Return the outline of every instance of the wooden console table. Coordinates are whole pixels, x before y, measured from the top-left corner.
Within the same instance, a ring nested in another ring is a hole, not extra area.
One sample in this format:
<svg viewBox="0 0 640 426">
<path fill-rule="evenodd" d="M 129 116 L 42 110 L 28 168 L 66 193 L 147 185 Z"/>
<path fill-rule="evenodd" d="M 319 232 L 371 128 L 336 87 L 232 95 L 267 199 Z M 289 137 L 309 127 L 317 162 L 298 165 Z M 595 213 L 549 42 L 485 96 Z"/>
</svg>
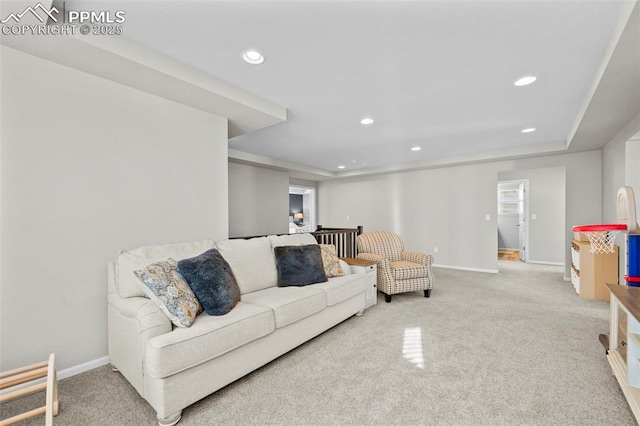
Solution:
<svg viewBox="0 0 640 426">
<path fill-rule="evenodd" d="M 609 349 L 607 356 L 608 360 L 633 413 L 636 419 L 640 424 L 640 288 L 613 284 L 605 284 L 610 292 L 610 326 Z"/>
</svg>

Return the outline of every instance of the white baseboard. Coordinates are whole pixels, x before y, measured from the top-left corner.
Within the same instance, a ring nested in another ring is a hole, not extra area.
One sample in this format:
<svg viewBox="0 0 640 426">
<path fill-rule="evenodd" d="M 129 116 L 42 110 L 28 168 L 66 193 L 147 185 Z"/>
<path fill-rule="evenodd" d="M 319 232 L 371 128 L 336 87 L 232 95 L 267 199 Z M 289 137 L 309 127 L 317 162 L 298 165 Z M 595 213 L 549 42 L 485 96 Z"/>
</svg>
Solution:
<svg viewBox="0 0 640 426">
<path fill-rule="evenodd" d="M 109 356 L 105 356 L 100 358 L 78 365 L 59 371 L 57 374 L 58 379 L 62 379 L 74 376 L 81 373 L 109 364 Z"/>
<path fill-rule="evenodd" d="M 563 280 L 567 282 L 570 282 L 571 280 L 571 278 L 569 277 L 565 277 L 567 276 L 563 277 Z"/>
<path fill-rule="evenodd" d="M 565 264 L 561 262 L 554 262 L 542 261 L 528 260 L 527 263 L 536 264 L 548 265 L 553 266 L 565 266 Z"/>
<path fill-rule="evenodd" d="M 478 268 L 468 267 L 456 266 L 437 264 L 432 264 L 432 266 L 438 268 L 451 269 L 468 271 L 479 272 L 488 273 L 492 273 L 497 274 L 499 271 L 496 269 L 488 269 Z"/>
</svg>

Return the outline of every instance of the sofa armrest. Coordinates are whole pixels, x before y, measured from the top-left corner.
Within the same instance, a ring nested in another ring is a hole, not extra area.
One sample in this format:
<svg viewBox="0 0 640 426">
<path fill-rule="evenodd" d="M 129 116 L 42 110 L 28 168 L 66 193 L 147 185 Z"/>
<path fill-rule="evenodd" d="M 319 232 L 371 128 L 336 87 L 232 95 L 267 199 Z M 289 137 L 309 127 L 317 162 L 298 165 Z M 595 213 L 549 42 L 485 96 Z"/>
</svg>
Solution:
<svg viewBox="0 0 640 426">
<path fill-rule="evenodd" d="M 170 320 L 154 302 L 144 297 L 122 298 L 115 293 L 109 293 L 108 298 L 108 344 L 110 363 L 119 370 L 144 398 L 143 382 L 144 376 L 144 366 L 147 342 L 151 339 L 159 335 L 171 332 L 172 324 Z"/>
<path fill-rule="evenodd" d="M 165 313 L 150 299 L 143 297 L 122 298 L 113 293 L 108 295 L 108 303 L 126 319 L 130 319 L 135 321 L 140 334 L 152 334 L 146 340 L 161 334 L 163 334 L 172 330 L 172 323 Z"/>
<path fill-rule="evenodd" d="M 432 255 L 427 255 L 427 254 L 410 251 L 404 251 L 400 254 L 403 260 L 412 262 L 427 266 L 431 266 L 434 259 Z"/>
</svg>

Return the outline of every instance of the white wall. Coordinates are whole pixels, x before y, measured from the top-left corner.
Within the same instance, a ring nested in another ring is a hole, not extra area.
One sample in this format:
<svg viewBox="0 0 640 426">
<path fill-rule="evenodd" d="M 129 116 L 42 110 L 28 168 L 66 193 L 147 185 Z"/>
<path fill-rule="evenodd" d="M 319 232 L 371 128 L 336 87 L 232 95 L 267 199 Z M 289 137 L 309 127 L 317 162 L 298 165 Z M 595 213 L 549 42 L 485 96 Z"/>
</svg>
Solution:
<svg viewBox="0 0 640 426">
<path fill-rule="evenodd" d="M 319 183 L 319 222 L 337 226 L 350 226 L 363 225 L 365 231 L 378 230 L 387 230 L 401 234 L 404 238 L 406 248 L 410 250 L 433 253 L 436 246 L 440 251 L 435 256 L 436 264 L 492 270 L 497 269 L 497 231 L 496 222 L 497 200 L 497 174 L 492 164 L 481 164 L 359 178 Z M 491 214 L 491 221 L 485 221 L 485 214 Z"/>
<path fill-rule="evenodd" d="M 226 238 L 228 230 L 227 175 L 227 123 L 224 119 L 2 46 L 1 91 L 1 232 L 0 371 L 42 360 L 55 351 L 58 368 L 63 369 L 107 356 L 106 268 L 119 250 L 157 243 Z"/>
<path fill-rule="evenodd" d="M 625 140 L 609 142 L 602 150 L 602 161 L 603 175 L 602 196 L 603 200 L 602 209 L 602 223 L 617 223 L 616 203 L 618 189 L 625 185 Z M 616 243 L 620 248 L 618 276 L 620 284 L 626 284 L 624 279 L 625 269 L 625 235 L 621 232 L 616 239 Z"/>
<path fill-rule="evenodd" d="M 291 178 L 290 177 L 289 182 L 291 186 L 299 186 L 306 187 L 317 188 L 318 182 L 316 181 L 305 180 L 303 179 Z"/>
<path fill-rule="evenodd" d="M 403 234 L 408 249 L 432 253 L 437 246 L 440 252 L 434 256 L 436 264 L 490 271 L 497 271 L 497 227 L 496 222 L 498 173 L 552 167 L 563 167 L 566 173 L 564 200 L 566 205 L 564 225 L 560 232 L 564 236 L 554 249 L 564 253 L 560 261 L 565 263 L 565 274 L 569 277 L 570 255 L 568 242 L 572 236 L 569 224 L 598 222 L 601 217 L 601 183 L 600 150 L 580 153 L 558 155 L 384 175 L 328 181 L 319 183 L 319 222 L 339 226 L 363 225 L 365 230 L 384 229 Z M 490 221 L 485 220 L 485 214 L 490 214 Z"/>
<path fill-rule="evenodd" d="M 640 132 L 625 143 L 625 179 L 624 184 L 633 188 L 636 201 L 636 216 L 640 215 Z M 626 284 L 624 277 L 627 271 L 627 257 L 625 237 L 618 237 L 618 242 L 621 248 L 620 265 L 620 282 Z M 636 217 L 636 223 L 640 222 L 640 218 Z M 636 233 L 640 233 L 637 228 Z"/>
<path fill-rule="evenodd" d="M 625 178 L 624 182 L 626 186 L 631 186 L 634 190 L 636 201 L 636 213 L 640 212 L 640 133 L 625 143 Z"/>
<path fill-rule="evenodd" d="M 603 216 L 602 223 L 616 223 L 616 208 L 617 192 L 619 188 L 625 185 L 625 156 L 625 141 L 613 141 L 605 146 L 602 151 L 602 164 L 603 176 L 602 193 L 603 203 L 602 208 Z"/>
<path fill-rule="evenodd" d="M 603 182 L 602 191 L 603 203 L 602 207 L 603 215 L 602 223 L 617 223 L 616 201 L 618 189 L 623 186 L 630 186 L 635 190 L 637 211 L 640 211 L 640 132 L 626 141 L 626 136 L 639 130 L 640 116 L 626 127 L 611 141 L 603 148 L 602 153 Z M 620 232 L 615 243 L 620 247 L 619 270 L 619 284 L 626 284 L 624 278 L 626 267 L 625 234 Z"/>
<path fill-rule="evenodd" d="M 229 236 L 234 237 L 274 234 L 285 234 L 289 232 L 289 177 L 288 173 L 254 166 L 229 162 L 228 168 L 229 180 Z"/>
</svg>

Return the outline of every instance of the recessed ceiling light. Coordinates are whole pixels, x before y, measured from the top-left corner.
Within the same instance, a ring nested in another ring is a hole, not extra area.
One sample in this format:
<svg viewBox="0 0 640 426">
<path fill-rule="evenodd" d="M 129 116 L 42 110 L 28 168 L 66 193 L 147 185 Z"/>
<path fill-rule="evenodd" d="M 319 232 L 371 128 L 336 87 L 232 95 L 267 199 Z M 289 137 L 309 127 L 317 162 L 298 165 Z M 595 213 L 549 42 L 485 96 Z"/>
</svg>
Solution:
<svg viewBox="0 0 640 426">
<path fill-rule="evenodd" d="M 526 128 L 520 131 L 523 133 L 530 133 L 536 131 L 536 128 Z"/>
<path fill-rule="evenodd" d="M 247 63 L 257 65 L 257 64 L 261 64 L 263 63 L 265 59 L 263 55 L 258 52 L 258 51 L 250 49 L 251 50 L 247 50 L 242 53 L 242 57 Z"/>
<path fill-rule="evenodd" d="M 361 124 L 368 125 L 373 123 L 375 121 L 372 118 L 368 117 L 361 119 Z"/>
<path fill-rule="evenodd" d="M 344 165 L 340 165 L 339 164 L 338 169 L 344 169 L 347 167 Z"/>
<path fill-rule="evenodd" d="M 517 86 L 523 86 L 528 85 L 536 81 L 537 78 L 534 76 L 526 76 L 517 80 L 514 84 Z"/>
<path fill-rule="evenodd" d="M 410 149 L 413 151 L 420 151 L 421 149 L 421 147 L 419 146 L 415 146 Z"/>
</svg>

